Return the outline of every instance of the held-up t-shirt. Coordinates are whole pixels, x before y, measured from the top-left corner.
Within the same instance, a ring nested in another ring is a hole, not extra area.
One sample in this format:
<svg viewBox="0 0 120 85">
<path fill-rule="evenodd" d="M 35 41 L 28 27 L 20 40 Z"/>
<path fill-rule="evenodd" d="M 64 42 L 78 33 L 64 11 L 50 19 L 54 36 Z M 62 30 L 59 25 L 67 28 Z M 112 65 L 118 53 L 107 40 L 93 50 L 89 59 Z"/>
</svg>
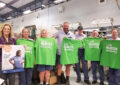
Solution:
<svg viewBox="0 0 120 85">
<path fill-rule="evenodd" d="M 25 39 L 21 38 L 23 39 L 18 39 L 17 41 L 17 45 L 25 45 L 26 46 L 25 55 L 25 66 L 23 67 L 28 68 L 33 68 L 34 67 L 35 59 L 35 42 L 31 39 Z"/>
<path fill-rule="evenodd" d="M 82 47 L 82 42 L 79 40 L 72 39 L 66 38 L 64 38 L 62 44 L 61 51 L 60 64 L 66 65 L 69 64 L 73 64 L 78 63 L 78 48 Z"/>
<path fill-rule="evenodd" d="M 54 38 L 37 38 L 35 45 L 36 49 L 36 64 L 43 65 L 55 65 L 56 57 L 56 52 L 58 48 L 56 41 Z"/>
<path fill-rule="evenodd" d="M 116 69 L 120 69 L 120 40 L 103 40 L 100 45 L 100 64 L 104 66 L 108 66 L 108 67 Z"/>
<path fill-rule="evenodd" d="M 83 42 L 85 49 L 85 60 L 94 61 L 99 61 L 100 59 L 99 54 L 100 48 L 99 50 L 100 41 L 103 39 L 101 38 L 84 38 Z"/>
</svg>

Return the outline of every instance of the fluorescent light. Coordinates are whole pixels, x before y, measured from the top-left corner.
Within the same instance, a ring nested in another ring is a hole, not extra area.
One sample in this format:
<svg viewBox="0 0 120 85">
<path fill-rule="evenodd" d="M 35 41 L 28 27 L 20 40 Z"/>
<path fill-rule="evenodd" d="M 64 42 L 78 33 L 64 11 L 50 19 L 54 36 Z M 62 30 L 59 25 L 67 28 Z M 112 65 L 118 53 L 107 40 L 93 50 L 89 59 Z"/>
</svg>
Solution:
<svg viewBox="0 0 120 85">
<path fill-rule="evenodd" d="M 45 8 L 46 7 L 43 3 L 41 6 Z"/>
<path fill-rule="evenodd" d="M 28 14 L 32 12 L 31 10 L 27 10 L 23 12 L 24 14 Z"/>
<path fill-rule="evenodd" d="M 6 19 L 12 19 L 12 17 L 10 16 Z"/>
<path fill-rule="evenodd" d="M 55 0 L 54 3 L 57 4 L 65 1 L 67 0 Z"/>
<path fill-rule="evenodd" d="M 0 8 L 4 7 L 6 4 L 1 2 L 0 3 Z"/>
</svg>

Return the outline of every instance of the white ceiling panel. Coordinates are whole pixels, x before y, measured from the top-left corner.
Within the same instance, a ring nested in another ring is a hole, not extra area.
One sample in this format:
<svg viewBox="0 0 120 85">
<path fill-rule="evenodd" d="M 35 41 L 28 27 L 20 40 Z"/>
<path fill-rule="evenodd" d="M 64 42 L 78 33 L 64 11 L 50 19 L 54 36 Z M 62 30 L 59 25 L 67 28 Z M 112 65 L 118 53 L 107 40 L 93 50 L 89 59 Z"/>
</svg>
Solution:
<svg viewBox="0 0 120 85">
<path fill-rule="evenodd" d="M 17 8 L 21 7 L 22 6 L 31 2 L 35 0 L 19 0 L 19 1 L 11 5 Z"/>
<path fill-rule="evenodd" d="M 0 14 L 4 14 L 8 12 L 13 11 L 9 8 L 4 8 L 4 9 L 0 11 Z"/>
<path fill-rule="evenodd" d="M 8 3 L 14 0 L 0 0 L 2 2 Z"/>
</svg>

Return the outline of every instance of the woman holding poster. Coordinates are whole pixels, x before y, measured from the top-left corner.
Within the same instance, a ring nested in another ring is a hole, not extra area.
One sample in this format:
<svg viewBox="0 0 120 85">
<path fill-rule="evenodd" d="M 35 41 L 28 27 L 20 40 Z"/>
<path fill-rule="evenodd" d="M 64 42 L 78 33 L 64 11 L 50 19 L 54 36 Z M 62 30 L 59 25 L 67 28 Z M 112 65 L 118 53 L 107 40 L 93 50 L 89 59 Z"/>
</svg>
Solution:
<svg viewBox="0 0 120 85">
<path fill-rule="evenodd" d="M 33 40 L 29 38 L 30 34 L 30 31 L 28 29 L 24 28 L 22 31 L 22 38 L 17 40 L 17 45 L 24 45 L 25 49 L 25 60 L 24 64 L 25 62 L 24 67 L 24 72 L 20 72 L 19 75 L 20 79 L 19 77 L 20 83 L 19 81 L 20 85 L 31 85 L 32 74 L 35 61 L 35 58 L 34 49 L 35 51 L 34 46 L 34 41 Z"/>
<path fill-rule="evenodd" d="M 43 84 L 44 79 L 46 81 L 46 85 L 49 85 L 50 73 L 50 69 L 51 71 L 54 65 L 55 65 L 56 57 L 56 52 L 58 47 L 57 46 L 56 40 L 53 38 L 48 38 L 48 35 L 46 30 L 42 30 L 41 33 L 41 37 L 37 38 L 35 46 L 36 46 L 36 64 L 38 65 L 37 70 L 39 71 L 40 85 L 44 85 Z"/>
<path fill-rule="evenodd" d="M 1 67 L 2 69 L 2 64 L 1 66 L 2 60 L 2 48 L 1 50 L 3 44 L 4 45 L 15 45 L 16 43 L 15 39 L 13 38 L 12 37 L 12 28 L 10 24 L 4 24 L 2 27 L 2 29 L 0 35 L 0 78 L 4 79 L 6 84 L 7 85 L 15 85 L 15 73 L 3 73 Z M 6 81 L 9 80 L 9 82 Z"/>
</svg>

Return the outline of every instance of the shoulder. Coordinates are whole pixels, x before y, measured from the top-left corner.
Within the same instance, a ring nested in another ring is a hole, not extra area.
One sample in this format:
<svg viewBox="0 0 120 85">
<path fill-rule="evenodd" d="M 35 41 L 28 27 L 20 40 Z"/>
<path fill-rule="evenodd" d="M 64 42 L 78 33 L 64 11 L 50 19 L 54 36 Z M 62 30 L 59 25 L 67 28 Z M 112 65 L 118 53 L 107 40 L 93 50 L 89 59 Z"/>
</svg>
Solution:
<svg viewBox="0 0 120 85">
<path fill-rule="evenodd" d="M 117 38 L 117 40 L 120 40 L 120 38 Z"/>
<path fill-rule="evenodd" d="M 15 38 L 11 38 L 12 42 L 12 43 L 16 44 L 16 42 Z"/>
<path fill-rule="evenodd" d="M 2 38 L 0 36 L 0 45 L 2 42 Z"/>
</svg>

